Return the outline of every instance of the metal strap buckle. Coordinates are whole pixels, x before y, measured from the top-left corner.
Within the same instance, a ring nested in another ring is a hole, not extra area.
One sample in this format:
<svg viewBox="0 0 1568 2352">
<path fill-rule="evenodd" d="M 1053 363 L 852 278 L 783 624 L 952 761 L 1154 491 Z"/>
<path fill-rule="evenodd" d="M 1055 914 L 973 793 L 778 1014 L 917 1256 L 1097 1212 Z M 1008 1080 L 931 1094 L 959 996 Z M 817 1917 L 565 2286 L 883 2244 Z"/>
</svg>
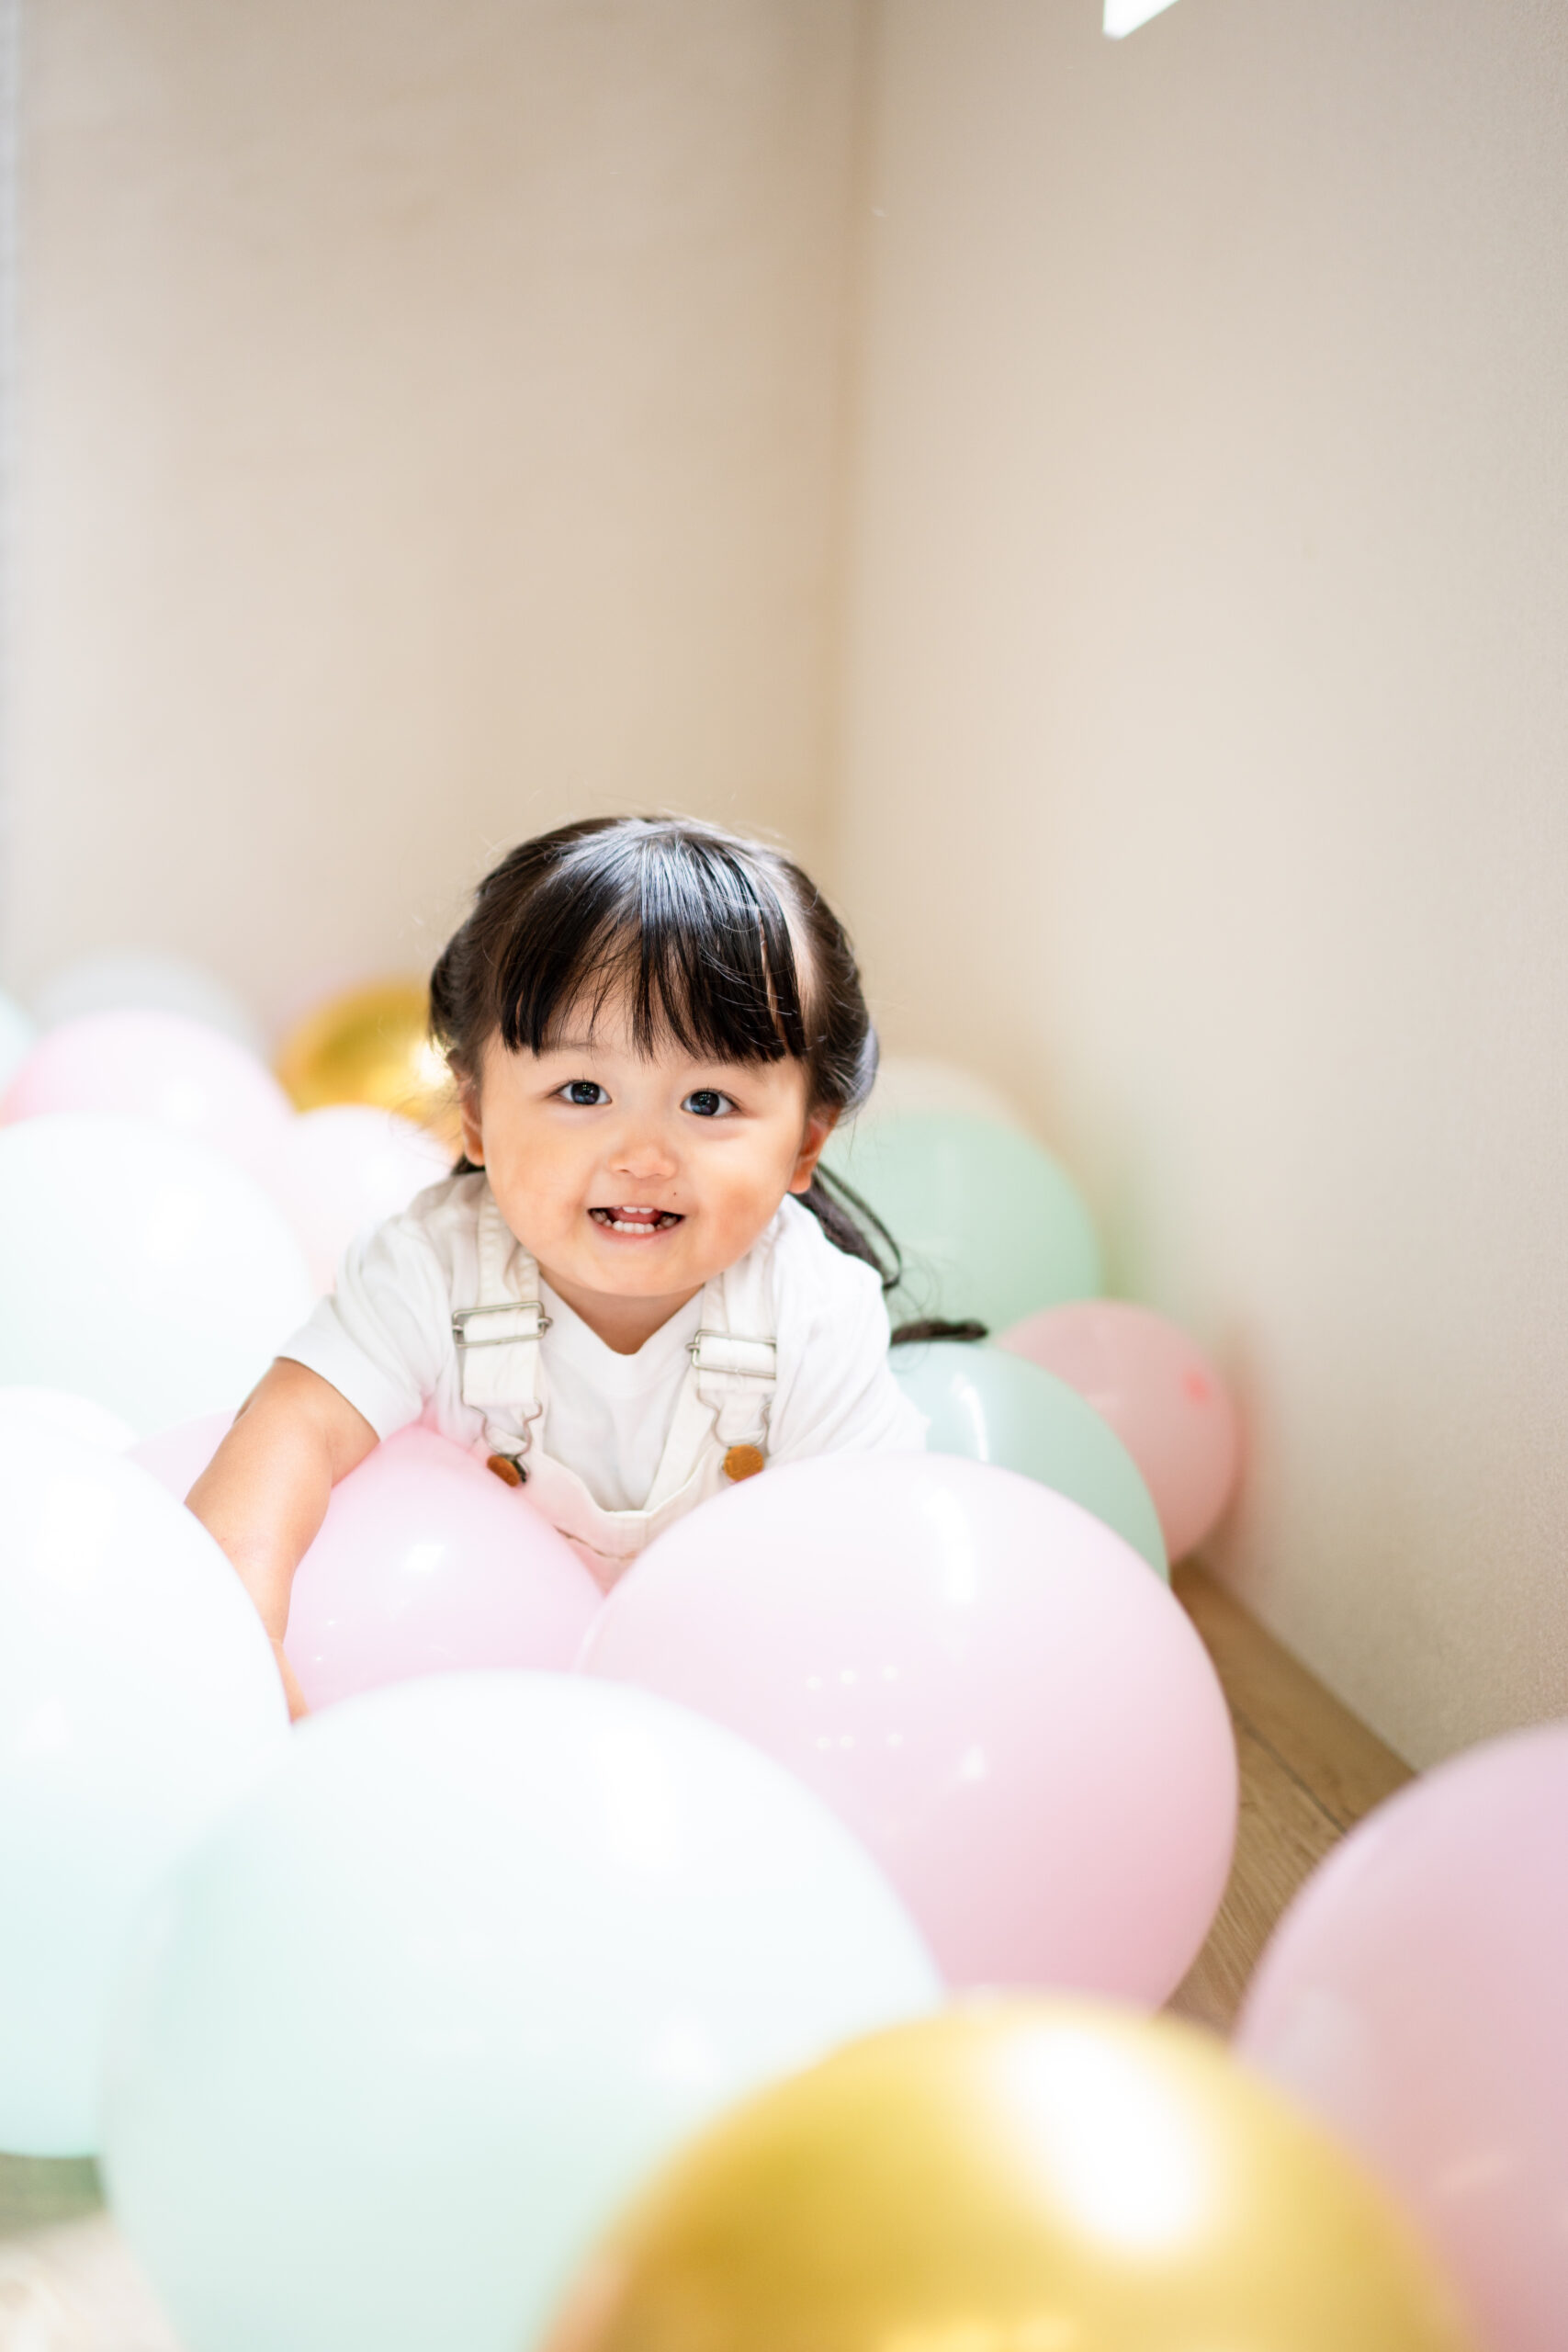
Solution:
<svg viewBox="0 0 1568 2352">
<path fill-rule="evenodd" d="M 776 1342 L 771 1339 L 750 1338 L 711 1330 L 699 1330 L 687 1345 L 696 1371 L 776 1382 Z"/>
<path fill-rule="evenodd" d="M 454 1341 L 458 1350 L 503 1346 L 539 1340 L 551 1324 L 539 1301 L 513 1301 L 490 1306 L 478 1306 L 454 1311 L 451 1320 Z M 525 1328 L 498 1330 L 481 1338 L 469 1338 L 468 1326 L 482 1318 L 502 1317 L 511 1318 L 532 1318 Z"/>
</svg>

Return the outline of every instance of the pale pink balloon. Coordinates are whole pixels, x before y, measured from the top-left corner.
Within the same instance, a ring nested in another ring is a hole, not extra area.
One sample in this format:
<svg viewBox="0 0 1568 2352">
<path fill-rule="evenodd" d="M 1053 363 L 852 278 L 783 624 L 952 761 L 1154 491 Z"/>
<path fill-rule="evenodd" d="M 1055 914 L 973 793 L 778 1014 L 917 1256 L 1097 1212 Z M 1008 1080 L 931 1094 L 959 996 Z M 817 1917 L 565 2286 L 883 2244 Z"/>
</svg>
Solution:
<svg viewBox="0 0 1568 2352">
<path fill-rule="evenodd" d="M 429 1673 L 479 1668 L 570 1668 L 602 1601 L 599 1588 L 575 1553 L 519 1489 L 506 1486 L 472 1455 L 421 1425 L 385 1441 L 334 1488 L 323 1525 L 296 1573 L 285 1646 L 308 1703 L 316 1709 L 359 1691 Z M 231 1417 L 219 1414 L 142 1442 L 130 1454 L 183 1498 L 218 1447 Z"/>
<path fill-rule="evenodd" d="M 1131 1453 L 1155 1501 L 1171 1563 L 1194 1551 L 1219 1521 L 1234 1491 L 1239 1465 L 1239 1431 L 1234 1404 L 1212 1361 L 1184 1332 L 1147 1308 L 1119 1301 L 1088 1300 L 1039 1311 L 1002 1333 L 996 1343 L 1064 1379 L 1102 1416 Z"/>
<path fill-rule="evenodd" d="M 200 1138 L 244 1163 L 253 1159 L 295 1115 L 288 1097 L 265 1064 L 218 1029 L 179 1014 L 129 1008 L 85 1014 L 46 1032 L 14 1074 L 0 1104 L 0 1125 L 51 1112 L 97 1112 L 133 1115 Z"/>
<path fill-rule="evenodd" d="M 1317 2111 L 1378 2170 L 1421 2222 L 1472 2308 L 1488 2352 L 1562 2352 L 1568 2328 L 1568 1724 L 1557 1724 L 1488 1743 L 1434 1770 L 1378 1809 L 1320 1867 L 1283 1917 L 1255 1977 L 1238 2030 L 1243 2054 Z"/>
<path fill-rule="evenodd" d="M 1202 1942 L 1227 1880 L 1236 1813 L 1236 1766 L 1226 1706 L 1206 1654 L 1184 1611 L 1138 1554 L 1089 1512 L 1028 1477 L 955 1457 L 838 1454 L 771 1470 L 708 1503 L 660 1538 L 610 1596 L 582 1654 L 584 1671 L 649 1688 L 728 1725 L 794 1770 L 855 1831 L 898 1890 L 952 1984 L 1073 1987 L 1157 2006 L 1176 1987 Z"/>
<path fill-rule="evenodd" d="M 397 1215 L 422 1191 L 450 1174 L 451 1153 L 436 1137 L 395 1113 L 367 1105 L 344 1104 L 320 1108 L 288 1121 L 252 1164 L 253 1171 L 282 1207 L 301 1240 L 318 1290 L 331 1290 L 344 1250 L 362 1228 Z"/>
<path fill-rule="evenodd" d="M 225 1408 L 150 1434 L 130 1447 L 127 1457 L 149 1472 L 176 1498 L 183 1501 L 212 1457 L 234 1419 L 233 1413 Z"/>
</svg>

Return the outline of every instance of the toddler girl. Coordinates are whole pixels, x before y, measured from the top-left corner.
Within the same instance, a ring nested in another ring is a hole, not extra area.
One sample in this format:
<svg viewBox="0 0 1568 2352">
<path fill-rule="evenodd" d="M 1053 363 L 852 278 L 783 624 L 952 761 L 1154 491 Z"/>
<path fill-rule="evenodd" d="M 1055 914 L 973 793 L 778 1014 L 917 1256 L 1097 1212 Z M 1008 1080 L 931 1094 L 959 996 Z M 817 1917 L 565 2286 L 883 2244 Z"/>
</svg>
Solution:
<svg viewBox="0 0 1568 2352">
<path fill-rule="evenodd" d="M 772 1464 L 835 1451 L 919 1450 L 924 1423 L 891 1374 L 881 1266 L 862 1228 L 827 1187 L 818 1160 L 836 1121 L 864 1098 L 875 1071 L 875 1045 L 848 938 L 805 875 L 780 854 L 692 821 L 619 819 L 570 824 L 515 848 L 488 876 L 432 976 L 432 1027 L 457 1080 L 465 1150 L 454 1175 L 349 1249 L 337 1282 L 248 1400 L 188 1501 L 234 1563 L 268 1627 L 295 1712 L 300 1702 L 281 1651 L 293 1572 L 321 1522 L 333 1487 L 383 1439 L 420 1419 L 522 1487 L 608 1587 L 651 1538 L 704 1498 Z"/>
</svg>

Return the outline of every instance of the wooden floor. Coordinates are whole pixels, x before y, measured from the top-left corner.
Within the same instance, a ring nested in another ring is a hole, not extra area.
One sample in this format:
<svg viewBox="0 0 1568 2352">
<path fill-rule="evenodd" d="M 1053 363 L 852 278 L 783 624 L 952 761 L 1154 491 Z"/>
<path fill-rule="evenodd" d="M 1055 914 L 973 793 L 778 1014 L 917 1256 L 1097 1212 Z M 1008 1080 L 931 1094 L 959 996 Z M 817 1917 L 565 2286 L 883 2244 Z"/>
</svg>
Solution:
<svg viewBox="0 0 1568 2352">
<path fill-rule="evenodd" d="M 1175 1572 L 1174 1586 L 1209 1650 L 1230 1704 L 1240 1772 L 1240 1811 L 1235 1856 L 1227 1893 L 1207 1944 L 1168 2006 L 1172 2011 L 1225 2032 L 1229 2030 L 1254 1965 L 1278 1917 L 1303 1880 L 1347 1830 L 1411 1777 L 1409 1768 L 1269 1634 L 1202 1568 L 1190 1563 Z"/>
<path fill-rule="evenodd" d="M 1208 1943 L 1168 2007 L 1175 2012 L 1224 2033 L 1230 2029 L 1249 1975 L 1273 1925 L 1301 1883 L 1348 1828 L 1409 1778 L 1408 1769 L 1248 1616 L 1204 1570 L 1190 1565 L 1178 1571 L 1174 1585 L 1213 1657 L 1230 1706 L 1238 1751 L 1241 1799 L 1236 1853 L 1229 1887 Z M 100 2206 L 96 2172 L 90 2162 L 47 2163 L 0 2155 L 0 2352 L 176 2352 Z"/>
</svg>

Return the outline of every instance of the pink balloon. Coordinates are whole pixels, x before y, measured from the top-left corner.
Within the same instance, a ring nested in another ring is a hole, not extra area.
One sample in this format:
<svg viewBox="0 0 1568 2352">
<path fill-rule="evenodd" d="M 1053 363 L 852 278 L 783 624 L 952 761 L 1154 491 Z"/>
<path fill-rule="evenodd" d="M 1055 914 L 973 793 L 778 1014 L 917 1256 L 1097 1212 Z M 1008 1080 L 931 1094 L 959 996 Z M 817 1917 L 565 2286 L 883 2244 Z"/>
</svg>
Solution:
<svg viewBox="0 0 1568 2352">
<path fill-rule="evenodd" d="M 1176 1987 L 1202 1942 L 1226 1883 L 1236 1814 L 1236 1766 L 1226 1706 L 1208 1658 L 1184 1611 L 1138 1554 L 1089 1512 L 1030 1478 L 956 1457 L 846 1454 L 773 1469 L 707 1504 L 660 1538 L 607 1600 L 582 1655 L 582 1670 L 657 1690 L 737 1730 L 795 1772 L 856 1832 L 900 1893 L 952 1983 L 1072 1987 L 1157 2005 Z"/>
<path fill-rule="evenodd" d="M 303 1246 L 318 1290 L 331 1290 L 343 1251 L 361 1228 L 398 1214 L 420 1192 L 449 1174 L 453 1157 L 436 1137 L 395 1113 L 365 1105 L 344 1104 L 321 1108 L 293 1118 L 275 1132 L 266 1148 L 253 1162 L 253 1171 L 287 1214 Z"/>
<path fill-rule="evenodd" d="M 473 1456 L 421 1425 L 385 1441 L 334 1489 L 323 1525 L 296 1572 L 285 1646 L 309 1706 L 316 1709 L 360 1691 L 428 1673 L 479 1668 L 570 1668 L 603 1598 L 590 1571 L 522 1491 L 503 1485 Z M 217 1449 L 231 1417 L 218 1414 L 144 1441 L 130 1454 L 183 1498 Z"/>
<path fill-rule="evenodd" d="M 1184 1332 L 1148 1309 L 1121 1302 L 1089 1300 L 1036 1312 L 1002 1334 L 996 1343 L 1066 1380 L 1102 1416 L 1131 1453 L 1155 1501 L 1170 1561 L 1185 1557 L 1213 1530 L 1228 1504 L 1238 1474 L 1239 1433 L 1234 1405 L 1213 1363 Z"/>
<path fill-rule="evenodd" d="M 264 1064 L 221 1032 L 183 1015 L 130 1008 L 89 1013 L 46 1032 L 15 1073 L 0 1104 L 0 1125 L 46 1113 L 89 1111 L 134 1115 L 202 1139 L 242 1161 L 250 1161 L 294 1115 L 288 1096 Z"/>
<path fill-rule="evenodd" d="M 296 1574 L 285 1645 L 308 1703 L 313 1707 L 419 1674 L 475 1668 L 570 1668 L 603 1600 L 590 1571 L 522 1491 L 502 1483 L 471 1454 L 418 1425 L 385 1442 L 336 1487 L 324 1524 Z"/>
<path fill-rule="evenodd" d="M 184 1501 L 235 1419 L 232 1411 L 222 1409 L 155 1432 L 139 1441 L 128 1450 L 128 1457 L 152 1475 L 175 1498 Z"/>
<path fill-rule="evenodd" d="M 1492 2352 L 1561 2352 L 1568 2335 L 1568 1724 L 1559 1724 L 1487 1743 L 1431 1772 L 1381 1807 L 1320 1866 L 1285 1916 L 1259 1966 L 1238 2030 L 1243 2053 L 1325 2118 L 1403 2197 L 1442 2254 Z"/>
</svg>

